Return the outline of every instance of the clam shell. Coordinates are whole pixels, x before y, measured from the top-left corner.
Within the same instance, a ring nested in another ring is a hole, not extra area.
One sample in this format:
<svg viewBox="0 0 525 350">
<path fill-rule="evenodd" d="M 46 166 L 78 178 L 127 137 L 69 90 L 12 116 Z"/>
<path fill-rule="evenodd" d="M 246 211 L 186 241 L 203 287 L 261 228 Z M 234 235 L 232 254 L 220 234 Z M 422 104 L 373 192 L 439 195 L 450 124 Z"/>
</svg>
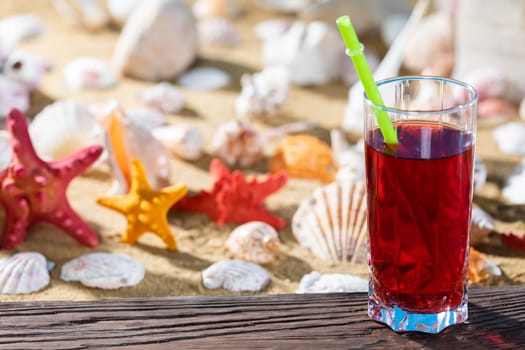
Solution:
<svg viewBox="0 0 525 350">
<path fill-rule="evenodd" d="M 190 160 L 197 160 L 202 156 L 204 145 L 204 139 L 201 132 L 197 127 L 187 125 L 175 124 L 177 125 L 163 126 L 153 129 L 152 132 L 153 136 L 163 144 L 169 150 L 180 158 Z"/>
<path fill-rule="evenodd" d="M 83 255 L 67 262 L 62 266 L 60 278 L 65 281 L 78 281 L 84 285 L 90 287 L 105 289 L 117 289 L 122 287 L 133 286 L 139 283 L 144 278 L 145 272 L 145 268 L 141 263 L 126 255 L 114 253 L 105 253 L 98 252 Z"/>
<path fill-rule="evenodd" d="M 473 187 L 474 189 L 475 190 L 479 188 L 484 184 L 485 184 L 487 177 L 488 174 L 486 166 L 483 160 L 480 156 L 476 154 L 475 156 L 474 165 Z"/>
<path fill-rule="evenodd" d="M 143 90 L 139 93 L 138 98 L 145 104 L 150 107 L 155 108 L 165 113 L 176 113 L 182 110 L 185 104 L 185 97 L 180 91 L 167 82 L 162 82 Z"/>
<path fill-rule="evenodd" d="M 251 123 L 244 121 L 231 120 L 222 124 L 218 127 L 213 135 L 211 149 L 213 154 L 224 160 L 227 164 L 232 165 L 239 164 L 244 167 L 253 165 L 257 161 L 263 157 L 263 151 L 264 141 L 259 132 L 252 127 Z"/>
<path fill-rule="evenodd" d="M 269 273 L 262 267 L 253 263 L 245 261 L 228 259 L 216 263 L 210 266 L 206 269 L 202 271 L 202 277 L 203 285 L 209 289 L 223 288 L 233 292 L 246 291 L 251 291 L 255 292 L 260 291 L 266 287 L 270 283 L 271 279 Z"/>
<path fill-rule="evenodd" d="M 263 222 L 254 221 L 239 226 L 232 231 L 225 244 L 226 248 L 232 253 L 235 258 L 259 264 L 266 264 L 275 260 L 279 252 L 280 243 L 277 231 L 271 226 Z"/>
<path fill-rule="evenodd" d="M 15 108 L 25 113 L 29 108 L 30 104 L 30 94 L 28 89 L 24 86 L 18 82 L 4 76 L 0 74 L 0 118 L 5 118 L 8 114 L 11 109 Z"/>
<path fill-rule="evenodd" d="M 517 204 L 525 204 L 525 158 L 511 173 L 506 179 L 502 191 L 503 196 L 507 199 L 512 203 Z"/>
<path fill-rule="evenodd" d="M 0 42 L 2 47 L 13 48 L 17 46 L 21 41 L 38 36 L 44 32 L 46 28 L 45 24 L 41 18 L 32 14 L 21 14 L 19 15 L 14 15 L 5 17 L 0 20 Z"/>
<path fill-rule="evenodd" d="M 511 154 L 520 154 L 525 155 L 525 124 L 516 122 L 511 122 L 502 125 L 495 128 L 493 132 L 493 136 L 497 143 L 501 152 Z"/>
<path fill-rule="evenodd" d="M 366 262 L 367 253 L 366 190 L 363 182 L 344 181 L 330 184 L 316 190 L 308 197 L 302 201 L 292 219 L 292 232 L 302 247 L 310 249 L 314 255 L 325 261 L 336 262 L 348 261 L 352 263 L 361 263 Z"/>
<path fill-rule="evenodd" d="M 12 157 L 12 147 L 9 133 L 5 130 L 0 130 L 0 171 L 1 171 L 8 167 Z"/>
<path fill-rule="evenodd" d="M 356 276 L 348 274 L 325 274 L 323 275 L 316 271 L 311 272 L 311 273 L 304 275 L 301 279 L 299 287 L 295 293 L 301 294 L 310 293 L 339 293 L 343 292 L 347 293 L 352 292 L 368 292 L 368 281 Z"/>
<path fill-rule="evenodd" d="M 38 87 L 43 76 L 46 73 L 50 70 L 52 65 L 44 59 L 27 53 L 20 50 L 16 50 L 9 55 L 3 68 L 3 75 L 14 80 L 19 82 L 29 90 L 34 90 Z"/>
<path fill-rule="evenodd" d="M 103 61 L 94 57 L 82 57 L 74 60 L 65 65 L 63 72 L 66 83 L 71 90 L 90 89 L 100 89 L 112 87 L 116 82 L 116 76 L 108 65 Z"/>
<path fill-rule="evenodd" d="M 486 212 L 477 205 L 473 204 L 472 208 L 471 219 L 471 231 L 470 244 L 474 245 L 482 243 L 488 236 L 490 232 L 494 229 L 494 221 L 492 217 Z"/>
<path fill-rule="evenodd" d="M 5 294 L 28 294 L 40 290 L 48 285 L 50 280 L 49 270 L 53 268 L 54 263 L 48 263 L 43 255 L 37 252 L 25 252 L 18 253 L 0 260 L 0 293 Z"/>
<path fill-rule="evenodd" d="M 183 74 L 177 81 L 178 84 L 182 86 L 190 89 L 199 90 L 213 90 L 222 88 L 230 84 L 231 78 L 229 74 L 219 69 L 211 67 L 198 67 Z"/>
<path fill-rule="evenodd" d="M 485 282 L 496 279 L 502 275 L 502 272 L 500 268 L 488 259 L 486 255 L 478 251 L 471 247 L 470 250 L 470 254 L 468 271 L 469 275 L 469 283 L 475 284 Z"/>
<path fill-rule="evenodd" d="M 240 41 L 240 35 L 238 31 L 231 20 L 221 17 L 211 17 L 199 20 L 198 25 L 198 30 L 200 42 L 202 46 L 230 46 L 232 47 L 238 45 Z"/>
</svg>

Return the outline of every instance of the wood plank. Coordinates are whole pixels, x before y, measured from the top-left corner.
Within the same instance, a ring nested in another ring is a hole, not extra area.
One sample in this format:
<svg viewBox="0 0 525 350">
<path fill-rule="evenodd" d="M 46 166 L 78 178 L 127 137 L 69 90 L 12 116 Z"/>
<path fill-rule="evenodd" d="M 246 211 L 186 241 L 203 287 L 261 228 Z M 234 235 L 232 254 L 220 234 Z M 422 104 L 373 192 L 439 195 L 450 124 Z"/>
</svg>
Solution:
<svg viewBox="0 0 525 350">
<path fill-rule="evenodd" d="M 452 327 L 437 335 L 431 335 L 418 333 L 398 334 L 384 326 L 369 319 L 366 313 L 366 295 L 362 293 L 346 294 L 235 296 L 215 297 L 184 297 L 141 299 L 119 299 L 72 302 L 63 301 L 51 302 L 5 302 L 0 304 L 0 349 L 85 349 L 89 348 L 152 349 L 176 348 L 181 349 L 234 349 L 257 348 L 315 349 L 379 348 L 388 347 L 409 349 L 440 348 L 463 348 L 510 349 L 525 348 L 525 286 L 505 286 L 470 289 L 470 321 L 466 324 Z"/>
</svg>

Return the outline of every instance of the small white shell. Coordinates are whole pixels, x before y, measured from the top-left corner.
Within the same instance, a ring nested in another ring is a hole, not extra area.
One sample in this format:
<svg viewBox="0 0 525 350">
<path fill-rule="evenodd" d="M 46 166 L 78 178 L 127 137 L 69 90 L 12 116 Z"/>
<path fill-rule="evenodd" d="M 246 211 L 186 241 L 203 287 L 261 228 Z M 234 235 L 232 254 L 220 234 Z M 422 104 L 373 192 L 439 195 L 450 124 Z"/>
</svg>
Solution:
<svg viewBox="0 0 525 350">
<path fill-rule="evenodd" d="M 507 199 L 512 203 L 517 204 L 525 204 L 525 158 L 511 173 L 507 178 L 503 187 L 502 192 L 503 196 Z"/>
<path fill-rule="evenodd" d="M 263 157 L 263 149 L 264 143 L 260 132 L 254 129 L 250 122 L 243 121 L 231 120 L 222 124 L 218 127 L 213 135 L 211 149 L 212 153 L 224 160 L 229 165 L 239 164 L 244 167 L 250 166 Z"/>
<path fill-rule="evenodd" d="M 2 47 L 13 48 L 17 46 L 23 40 L 35 37 L 41 34 L 46 30 L 45 25 L 41 18 L 32 14 L 21 14 L 19 15 L 14 15 L 2 18 L 0 21 L 0 42 Z"/>
<path fill-rule="evenodd" d="M 344 181 L 348 180 L 353 181 L 363 180 L 365 176 L 364 141 L 362 139 L 353 146 L 348 143 L 343 132 L 337 129 L 331 129 L 331 144 L 334 156 L 335 159 L 338 165 L 338 170 L 336 176 L 336 180 L 340 181 Z"/>
<path fill-rule="evenodd" d="M 271 279 L 269 273 L 262 267 L 256 264 L 245 261 L 228 259 L 215 263 L 202 271 L 202 279 L 204 287 L 210 289 L 223 288 L 233 292 L 246 291 L 251 291 L 256 292 L 262 290 L 270 283 Z"/>
<path fill-rule="evenodd" d="M 270 19 L 259 22 L 254 28 L 254 32 L 257 38 L 261 40 L 265 40 L 270 38 L 279 36 L 286 32 L 290 28 L 291 24 L 289 20 L 278 18 L 273 18 L 275 19 Z"/>
<path fill-rule="evenodd" d="M 0 171 L 1 171 L 8 167 L 12 157 L 12 149 L 10 137 L 9 133 L 5 130 L 0 130 Z"/>
<path fill-rule="evenodd" d="M 18 253 L 0 260 L 0 293 L 5 294 L 28 294 L 40 290 L 49 284 L 50 281 L 49 270 L 53 269 L 54 263 L 48 263 L 43 255 L 37 252 L 25 252 Z"/>
<path fill-rule="evenodd" d="M 485 184 L 487 177 L 488 174 L 487 169 L 485 164 L 480 156 L 476 154 L 475 156 L 474 163 L 474 167 L 473 186 L 474 190 L 478 189 L 484 184 Z"/>
<path fill-rule="evenodd" d="M 299 287 L 295 292 L 299 294 L 312 293 L 338 293 L 343 292 L 347 293 L 352 292 L 368 292 L 368 281 L 365 280 L 359 277 L 348 274 L 326 274 L 322 275 L 316 271 L 311 272 L 311 273 L 304 275 L 301 279 Z"/>
<path fill-rule="evenodd" d="M 231 20 L 221 17 L 210 17 L 199 20 L 198 25 L 199 38 L 202 46 L 230 46 L 232 47 L 238 45 L 240 40 L 240 35 L 238 31 Z"/>
<path fill-rule="evenodd" d="M 53 0 L 53 4 L 56 10 L 69 24 L 85 28 L 89 30 L 94 30 L 99 29 L 107 25 L 110 20 L 109 16 L 102 5 L 98 0 Z"/>
<path fill-rule="evenodd" d="M 116 82 L 116 76 L 108 65 L 103 61 L 97 58 L 91 57 L 82 57 L 74 60 L 65 65 L 63 73 L 67 85 L 71 90 L 90 89 L 99 89 L 112 87 Z"/>
<path fill-rule="evenodd" d="M 222 88 L 230 84 L 231 78 L 229 74 L 219 69 L 211 67 L 198 67 L 187 72 L 182 75 L 177 81 L 178 84 L 182 86 L 190 89 L 199 90 L 213 90 Z"/>
<path fill-rule="evenodd" d="M 126 255 L 115 253 L 103 253 L 99 252 L 86 254 L 67 262 L 62 266 L 60 278 L 65 281 L 79 281 L 85 286 L 104 289 L 117 289 L 122 287 L 133 286 L 139 283 L 144 277 L 145 273 L 145 269 L 143 265 L 134 259 Z"/>
<path fill-rule="evenodd" d="M 30 97 L 29 90 L 21 84 L 13 80 L 2 75 L 0 75 L 0 118 L 4 118 L 8 115 L 9 111 L 13 108 L 19 109 L 20 111 L 25 112 L 29 109 L 30 103 Z"/>
<path fill-rule="evenodd" d="M 165 123 L 165 118 L 163 114 L 156 109 L 150 108 L 134 108 L 136 109 L 126 110 L 126 119 L 130 121 L 131 123 L 144 129 L 150 131 L 161 126 Z"/>
<path fill-rule="evenodd" d="M 226 248 L 232 253 L 235 258 L 259 264 L 266 264 L 272 262 L 278 256 L 280 244 L 277 231 L 271 226 L 263 222 L 253 221 L 239 226 L 232 231 L 225 244 Z"/>
<path fill-rule="evenodd" d="M 492 217 L 486 212 L 477 205 L 473 204 L 472 206 L 471 221 L 471 238 L 470 243 L 474 245 L 477 244 L 482 243 L 489 234 L 494 228 L 494 221 Z"/>
<path fill-rule="evenodd" d="M 30 91 L 35 90 L 38 86 L 44 74 L 48 72 L 51 68 L 51 64 L 44 59 L 27 53 L 20 50 L 16 50 L 9 55 L 3 69 L 3 74 L 7 77 L 17 81 L 25 86 Z"/>
<path fill-rule="evenodd" d="M 292 231 L 295 237 L 303 247 L 310 249 L 314 255 L 325 261 L 338 262 L 346 261 L 359 263 L 366 262 L 367 250 L 366 195 L 364 182 L 341 181 L 324 186 L 316 190 L 308 197 L 302 201 L 292 219 Z"/>
<path fill-rule="evenodd" d="M 176 125 L 163 126 L 156 128 L 152 131 L 153 136 L 163 144 L 169 150 L 180 158 L 190 160 L 197 160 L 202 156 L 204 145 L 204 139 L 199 129 L 193 126 L 176 124 Z"/>
<path fill-rule="evenodd" d="M 511 154 L 520 154 L 525 155 L 525 124 L 516 122 L 511 122 L 502 125 L 494 129 L 493 136 L 497 143 L 501 152 Z"/>
<path fill-rule="evenodd" d="M 167 82 L 162 82 L 143 90 L 138 94 L 138 98 L 149 107 L 155 108 L 165 113 L 176 113 L 182 110 L 185 104 L 185 97 L 180 91 Z"/>
</svg>

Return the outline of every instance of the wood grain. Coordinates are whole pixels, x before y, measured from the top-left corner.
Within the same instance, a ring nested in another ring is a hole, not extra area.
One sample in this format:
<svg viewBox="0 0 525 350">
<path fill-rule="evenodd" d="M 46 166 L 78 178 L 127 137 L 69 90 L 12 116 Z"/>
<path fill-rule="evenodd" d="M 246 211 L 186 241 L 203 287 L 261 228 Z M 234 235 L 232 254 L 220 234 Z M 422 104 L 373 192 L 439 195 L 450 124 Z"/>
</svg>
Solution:
<svg viewBox="0 0 525 350">
<path fill-rule="evenodd" d="M 335 349 L 368 348 L 438 349 L 442 348 L 465 349 L 481 348 L 488 349 L 525 349 L 525 285 L 470 289 L 470 318 L 469 323 L 448 328 L 438 336 L 418 333 L 397 334 L 386 327 L 369 319 L 366 313 L 366 295 L 362 293 L 345 294 L 237 296 L 217 297 L 185 297 L 138 299 L 119 299 L 73 302 L 62 301 L 50 302 L 5 302 L 0 304 L 0 349 L 85 349 L 108 348 L 133 349 L 258 349 Z"/>
</svg>

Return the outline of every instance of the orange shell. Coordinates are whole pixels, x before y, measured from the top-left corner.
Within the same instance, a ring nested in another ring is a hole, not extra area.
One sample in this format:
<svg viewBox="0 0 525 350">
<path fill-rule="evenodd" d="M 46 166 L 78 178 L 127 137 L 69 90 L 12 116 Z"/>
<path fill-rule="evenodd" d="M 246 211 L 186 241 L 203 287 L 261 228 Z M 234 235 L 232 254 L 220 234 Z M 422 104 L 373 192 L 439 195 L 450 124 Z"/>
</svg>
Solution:
<svg viewBox="0 0 525 350">
<path fill-rule="evenodd" d="M 333 157 L 331 148 L 325 143 L 313 136 L 305 134 L 301 134 L 286 137 L 280 144 L 277 149 L 276 154 L 269 160 L 269 171 L 274 172 L 283 170 L 288 172 L 289 176 L 302 178 L 317 179 L 327 183 L 334 181 L 337 168 Z"/>
<path fill-rule="evenodd" d="M 479 283 L 487 280 L 491 277 L 484 267 L 487 263 L 488 260 L 485 254 L 482 253 L 471 247 L 470 246 L 469 259 L 469 268 L 468 266 L 469 282 L 472 283 Z"/>
</svg>

